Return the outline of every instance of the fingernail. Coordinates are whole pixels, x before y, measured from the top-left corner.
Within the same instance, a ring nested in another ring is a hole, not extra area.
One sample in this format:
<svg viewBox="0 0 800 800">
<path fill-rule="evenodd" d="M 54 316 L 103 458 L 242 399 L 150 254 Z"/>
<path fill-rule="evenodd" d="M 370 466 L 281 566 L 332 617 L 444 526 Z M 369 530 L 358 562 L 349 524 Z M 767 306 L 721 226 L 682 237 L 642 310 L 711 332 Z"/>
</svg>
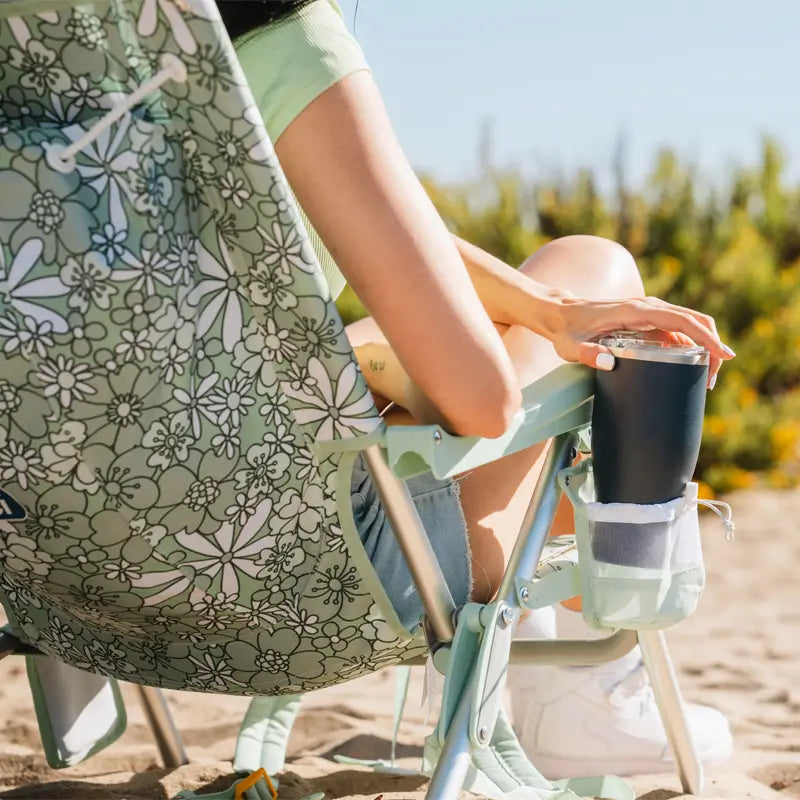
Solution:
<svg viewBox="0 0 800 800">
<path fill-rule="evenodd" d="M 714 374 L 711 379 L 709 383 L 709 390 L 713 390 L 716 384 L 718 375 Z"/>
<path fill-rule="evenodd" d="M 609 353 L 602 352 L 597 355 L 595 364 L 598 369 L 605 371 L 611 371 L 615 365 L 615 357 Z"/>
<path fill-rule="evenodd" d="M 724 344 L 722 346 L 723 351 L 727 354 L 732 357 L 736 357 L 736 353 L 728 346 Z"/>
</svg>

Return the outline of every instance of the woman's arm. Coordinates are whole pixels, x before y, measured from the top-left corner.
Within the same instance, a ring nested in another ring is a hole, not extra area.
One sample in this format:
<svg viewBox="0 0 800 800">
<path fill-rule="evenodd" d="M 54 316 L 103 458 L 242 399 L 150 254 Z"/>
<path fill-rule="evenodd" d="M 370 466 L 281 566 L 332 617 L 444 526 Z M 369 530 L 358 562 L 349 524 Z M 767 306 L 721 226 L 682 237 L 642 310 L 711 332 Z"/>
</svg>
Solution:
<svg viewBox="0 0 800 800">
<path fill-rule="evenodd" d="M 593 365 L 591 348 L 597 346 L 595 342 L 589 342 L 591 327 L 604 325 L 606 329 L 625 327 L 616 313 L 629 314 L 633 301 L 577 301 L 568 290 L 551 288 L 547 280 L 558 281 L 580 292 L 582 271 L 590 280 L 593 268 L 610 269 L 608 291 L 614 296 L 614 267 L 616 254 L 620 263 L 619 278 L 623 283 L 616 291 L 620 294 L 636 291 L 630 281 L 630 254 L 620 246 L 603 239 L 587 236 L 572 236 L 553 242 L 537 252 L 537 281 L 526 270 L 516 270 L 471 244 L 456 238 L 456 243 L 488 314 L 502 330 L 512 325 L 523 326 L 562 346 L 583 347 L 583 360 Z M 351 324 L 348 332 L 361 368 L 374 392 L 407 408 L 414 397 L 415 388 L 373 321 L 368 319 Z M 573 324 L 579 315 L 589 319 L 570 333 L 564 320 L 568 315 Z M 711 330 L 702 327 L 700 335 L 714 343 L 714 336 Z M 662 301 L 649 301 L 657 306 L 645 305 L 652 313 Z M 709 374 L 710 383 L 719 362 L 718 357 Z M 683 341 L 687 338 L 673 334 L 663 335 Z M 680 309 L 661 304 L 675 313 L 680 313 Z"/>
<path fill-rule="evenodd" d="M 484 250 L 452 234 L 455 244 L 485 309 L 494 322 L 505 325 L 524 325 L 549 339 L 560 326 L 560 307 L 563 300 L 571 295 L 565 291 L 538 283 Z"/>
<path fill-rule="evenodd" d="M 278 157 L 299 201 L 343 273 L 375 319 L 416 388 L 409 410 L 419 421 L 445 421 L 454 432 L 464 435 L 496 436 L 503 432 L 521 403 L 521 395 L 514 369 L 498 334 L 483 307 L 452 238 L 412 170 L 397 141 L 370 73 L 363 71 L 352 74 L 330 87 L 299 114 L 275 143 Z"/>
<path fill-rule="evenodd" d="M 629 299 L 624 298 L 600 301 L 581 299 L 565 291 L 540 283 L 479 248 L 453 235 L 454 240 L 484 307 L 494 322 L 507 325 L 521 325 L 550 340 L 561 357 L 568 361 L 578 361 L 595 368 L 598 354 L 607 350 L 592 340 L 599 334 L 621 329 L 646 330 L 654 328 L 688 338 L 710 350 L 709 386 L 713 386 L 720 363 L 733 357 L 733 352 L 720 341 L 713 318 L 691 309 L 673 305 L 652 297 Z M 593 237 L 583 237 L 590 242 Z"/>
</svg>

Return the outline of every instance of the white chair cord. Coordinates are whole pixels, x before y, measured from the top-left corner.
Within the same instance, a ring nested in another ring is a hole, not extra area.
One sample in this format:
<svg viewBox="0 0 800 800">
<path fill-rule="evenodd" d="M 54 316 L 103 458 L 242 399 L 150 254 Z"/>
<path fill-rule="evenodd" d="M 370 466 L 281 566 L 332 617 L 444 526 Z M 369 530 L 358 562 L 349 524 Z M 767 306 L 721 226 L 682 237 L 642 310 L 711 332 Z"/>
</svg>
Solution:
<svg viewBox="0 0 800 800">
<path fill-rule="evenodd" d="M 50 166 L 60 172 L 71 172 L 75 167 L 75 156 L 95 141 L 116 122 L 150 94 L 158 90 L 167 82 L 171 80 L 182 83 L 187 80 L 188 74 L 185 64 L 174 54 L 164 54 L 161 59 L 162 69 L 125 98 L 119 105 L 112 109 L 94 125 L 79 139 L 67 147 L 59 145 L 50 145 L 47 149 L 47 159 Z"/>
<path fill-rule="evenodd" d="M 699 499 L 696 501 L 698 506 L 703 506 L 711 510 L 719 517 L 723 524 L 725 531 L 727 541 L 733 541 L 735 536 L 735 525 L 732 519 L 732 510 L 729 504 L 721 501 Z"/>
</svg>

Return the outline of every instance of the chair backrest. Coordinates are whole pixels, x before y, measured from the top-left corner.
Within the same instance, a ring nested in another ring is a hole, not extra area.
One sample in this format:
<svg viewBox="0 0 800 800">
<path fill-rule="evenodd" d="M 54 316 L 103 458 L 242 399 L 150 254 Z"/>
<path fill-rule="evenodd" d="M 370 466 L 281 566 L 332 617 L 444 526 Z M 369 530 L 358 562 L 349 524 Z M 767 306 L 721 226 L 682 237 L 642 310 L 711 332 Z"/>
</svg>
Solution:
<svg viewBox="0 0 800 800">
<path fill-rule="evenodd" d="M 352 526 L 347 471 L 358 437 L 379 435 L 381 425 L 248 88 L 212 0 L 111 0 L 77 5 L 51 0 L 19 0 L 0 4 L 0 232 L 0 595 L 16 632 L 27 642 L 73 666 L 153 685 L 244 694 L 294 692 L 347 679 L 402 658 L 420 643 L 403 633 L 372 579 Z"/>
</svg>

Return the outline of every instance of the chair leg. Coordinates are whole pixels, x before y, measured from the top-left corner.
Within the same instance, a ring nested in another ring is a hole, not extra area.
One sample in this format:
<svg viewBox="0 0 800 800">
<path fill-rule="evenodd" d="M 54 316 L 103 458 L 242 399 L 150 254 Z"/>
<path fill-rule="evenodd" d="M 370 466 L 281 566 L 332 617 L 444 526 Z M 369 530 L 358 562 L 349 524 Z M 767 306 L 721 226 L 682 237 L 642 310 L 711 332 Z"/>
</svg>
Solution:
<svg viewBox="0 0 800 800">
<path fill-rule="evenodd" d="M 574 456 L 575 436 L 571 433 L 558 435 L 550 445 L 542 471 L 522 524 L 519 536 L 511 555 L 497 596 L 507 609 L 519 611 L 516 583 L 518 577 L 532 575 L 540 558 L 556 508 L 560 491 L 556 479 L 558 471 L 569 464 Z M 426 800 L 456 800 L 463 786 L 471 764 L 470 719 L 474 701 L 479 704 L 490 702 L 486 694 L 481 698 L 474 697 L 473 682 L 478 665 L 477 660 L 472 668 L 470 677 L 465 683 L 456 711 L 445 738 L 444 744 L 426 796 Z M 495 680 L 491 680 L 490 695 L 502 690 L 503 677 L 498 685 Z M 488 661 L 482 668 L 488 673 L 493 670 Z M 491 721 L 492 731 L 497 717 L 495 713 Z M 503 673 L 509 660 L 507 655 Z"/>
<path fill-rule="evenodd" d="M 694 795 L 701 795 L 704 787 L 704 779 L 703 768 L 692 741 L 684 711 L 680 690 L 663 633 L 659 631 L 638 631 L 638 638 L 645 666 L 649 675 L 660 714 L 676 764 L 683 790 Z"/>
<path fill-rule="evenodd" d="M 165 767 L 173 768 L 189 763 L 185 752 L 180 734 L 176 728 L 162 691 L 156 688 L 136 685 L 142 706 Z"/>
</svg>

